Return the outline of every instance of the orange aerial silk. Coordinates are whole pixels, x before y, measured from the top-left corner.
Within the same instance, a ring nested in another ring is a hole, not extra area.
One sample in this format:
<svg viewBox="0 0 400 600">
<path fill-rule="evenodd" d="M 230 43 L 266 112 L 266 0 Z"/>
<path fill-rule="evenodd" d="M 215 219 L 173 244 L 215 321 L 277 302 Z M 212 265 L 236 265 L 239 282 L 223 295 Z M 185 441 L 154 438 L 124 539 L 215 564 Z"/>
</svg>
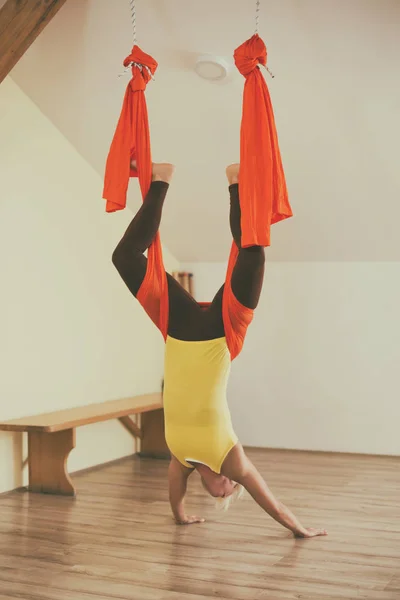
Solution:
<svg viewBox="0 0 400 600">
<path fill-rule="evenodd" d="M 241 229 L 242 235 L 241 244 L 243 248 L 255 246 L 270 246 L 270 225 L 292 216 L 278 142 L 273 110 L 269 92 L 264 78 L 260 71 L 259 64 L 266 65 L 267 53 L 265 42 L 256 34 L 235 50 L 234 57 L 237 68 L 246 79 L 244 88 L 240 144 L 240 163 L 239 196 L 241 211 Z M 239 251 L 237 245 L 233 241 L 228 264 L 223 301 L 223 317 L 228 347 L 233 359 L 241 351 L 248 326 L 252 318 L 252 312 L 241 305 L 234 296 L 230 282 Z"/>
<path fill-rule="evenodd" d="M 132 78 L 127 87 L 121 113 L 107 159 L 103 194 L 103 198 L 107 200 L 106 207 L 106 212 L 113 212 L 125 208 L 129 177 L 138 177 L 143 201 L 149 190 L 152 179 L 152 163 L 148 117 L 146 101 L 144 92 L 149 81 L 158 66 L 157 62 L 135 45 L 131 53 L 124 61 L 124 66 L 132 65 Z M 162 250 L 159 231 L 148 251 L 148 258 L 146 274 L 138 293 L 137 298 L 152 320 L 160 330 L 164 338 L 167 338 L 169 306 L 167 279 L 163 263 Z M 130 166 L 132 158 L 137 160 L 137 170 L 131 170 Z"/>
<path fill-rule="evenodd" d="M 242 247 L 270 245 L 270 225 L 292 216 L 279 149 L 272 105 L 266 83 L 258 65 L 266 65 L 267 54 L 265 44 L 257 34 L 236 49 L 234 54 L 236 66 L 246 79 L 244 90 L 240 146 L 240 176 L 239 191 L 241 211 Z M 132 63 L 132 79 L 128 85 L 120 117 L 107 160 L 103 198 L 107 200 L 106 211 L 111 212 L 125 208 L 129 176 L 138 176 L 143 200 L 150 186 L 152 168 L 148 119 L 144 91 L 151 76 L 158 66 L 155 60 L 135 46 L 124 62 L 125 66 Z M 169 307 L 167 282 L 162 257 L 160 237 L 158 233 L 149 249 L 146 275 L 138 294 L 138 300 L 166 339 L 168 328 L 168 313 Z M 233 241 L 229 260 L 223 298 L 223 319 L 227 343 L 232 359 L 238 355 L 242 347 L 247 328 L 252 319 L 253 311 L 240 304 L 231 290 L 231 278 L 239 250 Z M 137 159 L 137 172 L 129 170 L 132 156 Z"/>
</svg>

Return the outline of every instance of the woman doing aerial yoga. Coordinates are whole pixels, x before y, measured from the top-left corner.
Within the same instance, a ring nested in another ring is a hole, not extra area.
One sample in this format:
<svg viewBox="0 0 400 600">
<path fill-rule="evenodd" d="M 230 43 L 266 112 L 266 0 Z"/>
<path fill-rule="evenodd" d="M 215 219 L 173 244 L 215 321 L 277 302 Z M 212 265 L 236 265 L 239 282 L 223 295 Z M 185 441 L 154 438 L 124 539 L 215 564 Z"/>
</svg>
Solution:
<svg viewBox="0 0 400 600">
<path fill-rule="evenodd" d="M 243 107 L 240 165 L 232 165 L 227 169 L 230 197 L 230 223 L 233 240 L 226 281 L 209 304 L 198 304 L 163 267 L 159 231 L 164 201 L 175 169 L 170 164 L 152 164 L 151 158 L 144 90 L 158 64 L 136 46 L 124 63 L 132 66 L 133 77 L 128 87 L 121 115 L 107 161 L 104 194 L 109 212 L 124 208 L 129 175 L 139 177 L 143 198 L 142 205 L 113 253 L 113 262 L 125 283 L 161 331 L 165 340 L 164 407 L 166 439 L 171 455 L 169 470 L 169 494 L 172 511 L 177 524 L 193 524 L 204 520 L 186 514 L 184 500 L 189 476 L 197 470 L 207 492 L 227 505 L 245 489 L 270 516 L 299 537 L 327 535 L 325 530 L 304 527 L 288 508 L 274 497 L 261 475 L 246 455 L 233 429 L 226 394 L 231 361 L 239 354 L 262 289 L 265 257 L 264 247 L 269 245 L 270 224 L 291 216 L 268 90 L 257 65 L 266 63 L 266 49 L 261 39 L 256 34 L 235 51 L 235 63 L 246 78 Z"/>
</svg>

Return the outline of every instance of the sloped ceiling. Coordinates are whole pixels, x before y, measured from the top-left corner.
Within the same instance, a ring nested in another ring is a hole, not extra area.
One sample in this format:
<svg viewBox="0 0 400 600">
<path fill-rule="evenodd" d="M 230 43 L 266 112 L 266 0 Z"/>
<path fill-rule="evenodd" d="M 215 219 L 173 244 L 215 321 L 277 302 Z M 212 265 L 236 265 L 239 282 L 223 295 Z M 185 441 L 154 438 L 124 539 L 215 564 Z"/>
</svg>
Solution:
<svg viewBox="0 0 400 600">
<path fill-rule="evenodd" d="M 269 66 L 277 77 L 267 80 L 273 100 L 283 161 L 295 218 L 274 226 L 270 256 L 273 260 L 349 261 L 370 260 L 400 260 L 399 224 L 400 218 L 400 178 L 398 141 L 400 137 L 400 2 L 396 0 L 278 0 L 261 0 L 260 32 L 269 49 Z M 181 261 L 218 261 L 226 259 L 230 243 L 225 165 L 238 160 L 240 115 L 243 78 L 235 70 L 226 82 L 217 85 L 200 79 L 192 68 L 198 54 L 215 53 L 232 61 L 233 49 L 253 33 L 255 2 L 242 0 L 137 0 L 137 26 L 140 46 L 160 62 L 155 81 L 148 86 L 147 96 L 150 115 L 154 161 L 173 161 L 177 166 L 176 178 L 170 190 L 162 227 L 163 241 Z M 121 62 L 131 49 L 132 33 L 128 0 L 69 0 L 15 68 L 12 76 L 101 176 L 119 111 L 128 77 L 118 79 Z M 128 202 L 134 210 L 140 203 L 135 183 Z M 99 211 L 103 205 L 99 188 Z"/>
</svg>

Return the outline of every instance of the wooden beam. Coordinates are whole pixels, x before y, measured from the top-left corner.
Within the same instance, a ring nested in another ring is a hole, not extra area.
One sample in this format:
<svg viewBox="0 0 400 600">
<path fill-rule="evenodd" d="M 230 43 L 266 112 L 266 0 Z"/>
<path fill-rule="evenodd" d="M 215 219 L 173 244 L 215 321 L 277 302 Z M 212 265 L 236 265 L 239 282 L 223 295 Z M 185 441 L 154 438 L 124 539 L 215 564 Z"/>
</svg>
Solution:
<svg viewBox="0 0 400 600">
<path fill-rule="evenodd" d="M 119 418 L 120 421 L 127 430 L 135 437 L 142 439 L 143 435 L 141 430 L 132 419 L 128 416 L 124 416 Z"/>
<path fill-rule="evenodd" d="M 4 5 L 0 10 L 0 84 L 41 32 L 63 5 L 66 0 L 7 0 Z"/>
</svg>

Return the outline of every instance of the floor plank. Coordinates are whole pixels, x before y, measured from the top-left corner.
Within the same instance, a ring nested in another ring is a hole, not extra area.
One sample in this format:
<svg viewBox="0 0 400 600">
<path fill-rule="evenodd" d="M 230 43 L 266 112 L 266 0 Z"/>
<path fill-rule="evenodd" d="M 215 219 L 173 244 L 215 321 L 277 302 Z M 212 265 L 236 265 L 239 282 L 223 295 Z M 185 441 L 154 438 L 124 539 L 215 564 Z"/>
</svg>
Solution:
<svg viewBox="0 0 400 600">
<path fill-rule="evenodd" d="M 310 540 L 297 540 L 269 518 L 247 497 L 225 514 L 214 511 L 212 499 L 206 496 L 196 475 L 189 483 L 189 511 L 205 515 L 206 524 L 186 528 L 175 526 L 168 511 L 167 462 L 134 458 L 75 476 L 78 494 L 76 499 L 15 492 L 0 498 L 0 600 L 18 598 L 29 600 L 165 600 L 217 598 L 231 600 L 400 600 L 400 459 L 392 458 L 309 453 L 251 450 L 250 455 L 277 495 L 295 511 L 306 526 L 327 527 L 329 537 Z"/>
</svg>

